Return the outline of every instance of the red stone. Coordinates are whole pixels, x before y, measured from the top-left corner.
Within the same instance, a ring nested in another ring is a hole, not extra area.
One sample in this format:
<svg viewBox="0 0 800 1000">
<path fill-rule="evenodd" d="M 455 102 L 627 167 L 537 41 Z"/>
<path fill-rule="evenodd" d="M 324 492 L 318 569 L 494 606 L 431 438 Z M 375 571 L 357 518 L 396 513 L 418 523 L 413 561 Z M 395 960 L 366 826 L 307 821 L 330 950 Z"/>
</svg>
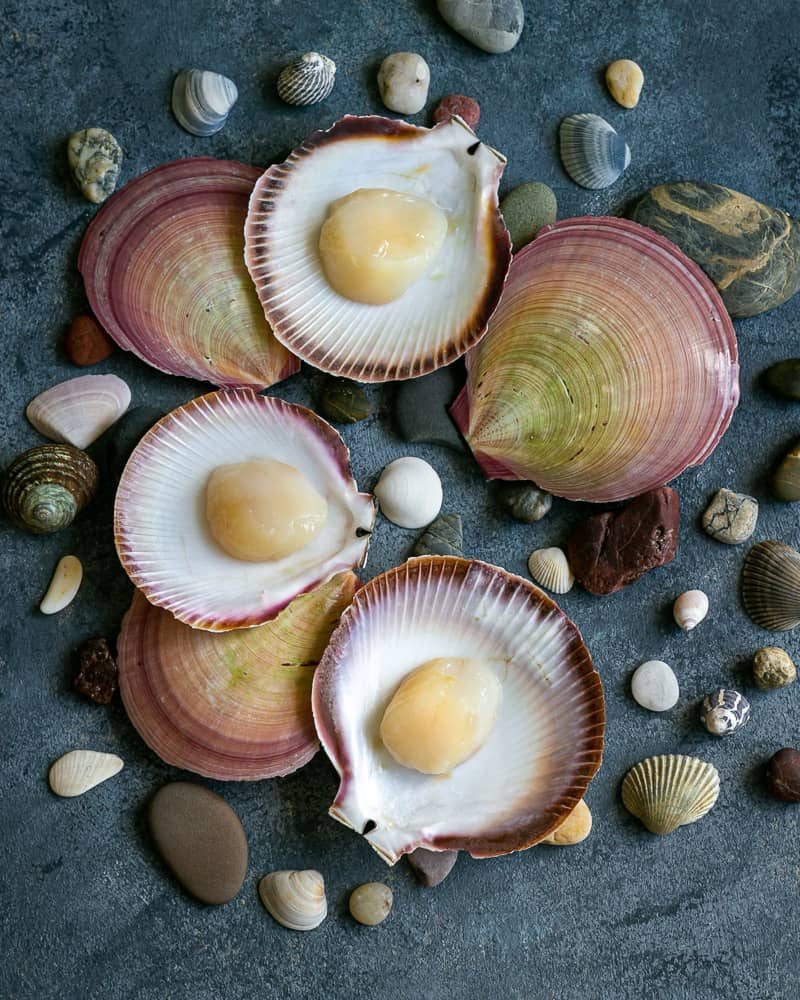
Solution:
<svg viewBox="0 0 800 1000">
<path fill-rule="evenodd" d="M 65 347 L 69 359 L 73 364 L 84 366 L 96 364 L 110 356 L 114 349 L 113 342 L 93 317 L 86 315 L 80 315 L 71 322 L 66 336 Z"/>
<path fill-rule="evenodd" d="M 454 115 L 459 115 L 473 130 L 477 125 L 480 118 L 480 107 L 477 101 L 464 95 L 458 94 L 451 94 L 443 97 L 433 112 L 433 122 L 438 123 L 449 120 Z"/>
</svg>

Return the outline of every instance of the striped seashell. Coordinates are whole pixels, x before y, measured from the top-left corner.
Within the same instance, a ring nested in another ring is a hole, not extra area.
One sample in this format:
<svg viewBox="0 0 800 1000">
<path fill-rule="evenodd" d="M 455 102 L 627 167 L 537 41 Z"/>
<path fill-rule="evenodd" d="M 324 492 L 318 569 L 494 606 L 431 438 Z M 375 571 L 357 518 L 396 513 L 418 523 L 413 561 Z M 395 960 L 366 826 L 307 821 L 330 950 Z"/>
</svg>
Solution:
<svg viewBox="0 0 800 1000">
<path fill-rule="evenodd" d="M 705 815 L 716 803 L 719 793 L 719 774 L 714 766 L 695 757 L 674 754 L 650 757 L 638 763 L 627 772 L 622 785 L 622 800 L 627 810 L 639 819 L 653 833 L 665 835 L 684 825 L 694 823 Z"/>
<path fill-rule="evenodd" d="M 269 873 L 261 879 L 258 889 L 263 905 L 274 919 L 283 926 L 289 929 L 301 931 L 310 931 L 320 925 L 327 915 L 327 903 L 323 876 L 316 870 L 295 871 L 284 870 Z"/>
<path fill-rule="evenodd" d="M 574 182 L 588 189 L 603 189 L 614 183 L 629 165 L 631 156 L 629 147 L 611 125 L 598 115 L 584 113 L 569 116 L 561 122 L 559 135 L 560 153 L 564 168 Z"/>
<path fill-rule="evenodd" d="M 218 73 L 196 69 L 184 69 L 177 74 L 173 83 L 171 103 L 173 113 L 180 126 L 191 134 L 202 137 L 207 137 L 221 130 L 238 98 L 238 90 L 233 81 Z"/>
<path fill-rule="evenodd" d="M 86 449 L 126 412 L 131 400 L 130 388 L 121 378 L 112 374 L 80 376 L 55 385 L 36 396 L 26 407 L 26 418 L 38 432 L 56 442 L 69 444 L 79 449 Z"/>
<path fill-rule="evenodd" d="M 528 568 L 533 580 L 546 589 L 558 594 L 567 593 L 572 587 L 574 583 L 574 577 L 565 554 L 560 548 L 552 547 L 536 550 L 531 553 L 528 562 Z"/>
<path fill-rule="evenodd" d="M 743 695 L 732 689 L 719 688 L 704 697 L 702 705 L 701 719 L 706 729 L 714 735 L 721 736 L 731 735 L 746 724 L 750 717 L 750 703 Z"/>
<path fill-rule="evenodd" d="M 780 541 L 768 540 L 759 543 L 751 548 L 744 562 L 742 573 L 742 600 L 747 614 L 759 626 L 774 631 L 791 630 L 800 624 L 800 552 Z"/>
<path fill-rule="evenodd" d="M 96 494 L 98 483 L 98 470 L 93 460 L 73 445 L 38 445 L 19 455 L 6 470 L 0 488 L 0 504 L 16 524 L 36 534 L 50 533 L 67 527 Z"/>
<path fill-rule="evenodd" d="M 285 66 L 278 77 L 277 86 L 278 95 L 287 104 L 298 106 L 307 106 L 323 101 L 328 97 L 334 87 L 336 70 L 336 65 L 331 59 L 317 52 L 308 52 Z"/>
<path fill-rule="evenodd" d="M 48 780 L 52 791 L 62 797 L 74 797 L 80 795 L 117 774 L 123 767 L 123 761 L 117 755 L 88 750 L 73 750 L 63 755 L 53 763 L 49 771 Z"/>
</svg>

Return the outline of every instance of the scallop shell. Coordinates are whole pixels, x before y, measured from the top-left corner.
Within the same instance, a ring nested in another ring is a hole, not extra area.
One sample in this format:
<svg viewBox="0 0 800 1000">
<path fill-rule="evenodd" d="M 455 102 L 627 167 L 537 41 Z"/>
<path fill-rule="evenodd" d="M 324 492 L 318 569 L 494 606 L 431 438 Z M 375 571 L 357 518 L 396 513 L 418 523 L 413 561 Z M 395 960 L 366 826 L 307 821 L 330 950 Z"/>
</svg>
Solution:
<svg viewBox="0 0 800 1000">
<path fill-rule="evenodd" d="M 327 903 L 323 876 L 318 871 L 312 870 L 295 871 L 291 870 L 283 870 L 269 873 L 260 880 L 258 890 L 262 903 L 273 918 L 284 927 L 300 931 L 309 931 L 319 926 L 327 915 Z"/>
<path fill-rule="evenodd" d="M 381 511 L 392 523 L 404 528 L 418 528 L 428 526 L 437 516 L 442 506 L 443 494 L 441 481 L 435 470 L 424 460 L 414 457 L 404 457 L 394 461 L 385 467 L 374 489 Z"/>
<path fill-rule="evenodd" d="M 101 375 L 85 375 L 60 383 L 41 393 L 30 402 L 26 409 L 26 417 L 38 432 L 56 442 L 67 443 L 79 449 L 87 448 L 123 415 L 130 405 L 131 395 L 128 385 L 115 374 Z"/>
<path fill-rule="evenodd" d="M 117 755 L 88 750 L 74 750 L 65 754 L 55 761 L 50 769 L 48 778 L 51 791 L 62 797 L 74 797 L 82 794 L 120 772 L 123 767 L 123 761 Z"/>
<path fill-rule="evenodd" d="M 193 628 L 220 631 L 259 625 L 276 617 L 295 597 L 364 562 L 375 517 L 374 503 L 371 495 L 359 493 L 350 471 L 349 452 L 337 432 L 317 415 L 302 407 L 242 389 L 210 393 L 172 411 L 143 436 L 127 463 L 117 491 L 114 526 L 117 551 L 126 572 L 151 603 L 164 608 Z M 209 474 L 218 466 L 255 457 L 272 458 L 297 468 L 328 501 L 328 515 L 324 529 L 298 553 L 278 561 L 245 563 L 226 554 L 209 535 L 201 501 Z"/>
<path fill-rule="evenodd" d="M 750 702 L 736 690 L 720 688 L 705 696 L 702 706 L 701 719 L 706 729 L 711 733 L 718 736 L 731 735 L 746 724 L 750 717 Z"/>
<path fill-rule="evenodd" d="M 277 80 L 277 91 L 280 98 L 289 105 L 306 106 L 324 101 L 330 94 L 335 84 L 336 66 L 333 60 L 317 52 L 307 52 L 284 67 Z"/>
<path fill-rule="evenodd" d="M 4 509 L 16 524 L 35 533 L 50 533 L 68 526 L 96 493 L 98 482 L 98 469 L 90 457 L 78 449 L 68 445 L 43 445 L 28 450 L 17 457 L 4 473 L 0 495 Z"/>
<path fill-rule="evenodd" d="M 614 183 L 630 164 L 630 149 L 622 138 L 611 125 L 598 115 L 584 113 L 569 116 L 561 122 L 559 133 L 560 154 L 564 168 L 574 182 L 588 189 L 603 189 Z"/>
<path fill-rule="evenodd" d="M 574 583 L 574 577 L 565 554 L 560 548 L 552 547 L 536 550 L 531 553 L 528 562 L 528 569 L 533 579 L 541 586 L 557 594 L 567 593 L 572 587 Z"/>
<path fill-rule="evenodd" d="M 767 540 L 753 546 L 744 561 L 742 573 L 742 598 L 745 610 L 751 619 L 759 626 L 774 631 L 790 630 L 800 625 L 800 552 L 777 540 Z"/>
<path fill-rule="evenodd" d="M 347 116 L 325 131 L 315 132 L 281 164 L 271 167 L 258 182 L 252 196 L 246 226 L 246 261 L 266 315 L 278 340 L 305 361 L 325 371 L 368 383 L 417 377 L 452 362 L 480 339 L 500 298 L 510 259 L 510 241 L 498 208 L 497 189 L 506 158 L 481 142 L 463 121 L 456 117 L 429 129 L 388 118 Z M 335 293 L 325 277 L 317 250 L 319 230 L 331 202 L 364 187 L 383 187 L 431 199 L 452 220 L 446 240 L 432 268 L 397 300 L 380 306 L 355 303 Z"/>
<path fill-rule="evenodd" d="M 123 621 L 118 643 L 119 686 L 127 715 L 146 744 L 167 764 L 220 780 L 256 780 L 289 774 L 307 763 L 319 748 L 311 711 L 311 686 L 314 670 L 341 615 L 351 601 L 359 582 L 353 573 L 343 573 L 309 593 L 297 597 L 276 619 L 255 629 L 213 633 L 191 628 L 151 604 L 137 591 Z"/>
<path fill-rule="evenodd" d="M 653 833 L 665 835 L 684 825 L 694 823 L 708 813 L 716 802 L 719 794 L 719 774 L 713 765 L 694 757 L 670 754 L 651 757 L 639 762 L 627 772 L 622 785 L 622 798 L 626 809 L 639 819 Z"/>
<path fill-rule="evenodd" d="M 173 114 L 180 125 L 188 132 L 196 136 L 205 137 L 212 135 L 221 130 L 238 98 L 238 91 L 234 82 L 228 78 L 215 72 L 196 69 L 187 69 L 179 72 L 176 76 L 173 84 L 171 102 Z"/>
<path fill-rule="evenodd" d="M 709 601 L 707 595 L 699 590 L 690 590 L 678 596 L 673 605 L 673 616 L 676 623 L 682 630 L 689 631 L 695 628 L 707 615 L 709 608 Z"/>
<path fill-rule="evenodd" d="M 243 261 L 243 226 L 249 197 L 260 170 L 237 162 L 198 157 L 167 163 L 134 179 L 111 198 L 90 224 L 83 239 L 78 263 L 95 317 L 116 343 L 159 370 L 224 386 L 267 387 L 299 370 L 299 363 L 272 337 Z"/>
<path fill-rule="evenodd" d="M 76 596 L 81 584 L 83 576 L 83 569 L 80 560 L 71 554 L 60 559 L 39 609 L 44 614 L 48 615 L 56 613 L 67 607 Z"/>
<path fill-rule="evenodd" d="M 450 557 L 427 556 L 413 559 L 371 580 L 358 592 L 334 634 L 313 680 L 313 710 L 319 738 L 340 776 L 340 787 L 329 813 L 337 820 L 361 834 L 389 865 L 420 846 L 436 851 L 465 849 L 477 858 L 495 856 L 530 847 L 556 829 L 582 797 L 601 760 L 604 722 L 602 686 L 578 630 L 546 595 L 529 582 L 485 563 Z M 397 765 L 378 739 L 378 727 L 385 706 L 408 670 L 441 656 L 478 658 L 502 668 L 503 696 L 496 723 L 484 746 L 443 780 L 422 775 Z M 503 775 L 501 780 L 487 782 L 487 775 Z"/>
</svg>

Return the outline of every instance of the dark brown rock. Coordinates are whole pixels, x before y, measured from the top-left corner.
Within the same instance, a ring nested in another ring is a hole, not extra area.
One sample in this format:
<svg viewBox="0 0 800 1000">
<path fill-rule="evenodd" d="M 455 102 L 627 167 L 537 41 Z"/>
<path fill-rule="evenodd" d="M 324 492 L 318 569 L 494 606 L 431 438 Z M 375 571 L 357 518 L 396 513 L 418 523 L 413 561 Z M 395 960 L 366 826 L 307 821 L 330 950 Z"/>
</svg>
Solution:
<svg viewBox="0 0 800 1000">
<path fill-rule="evenodd" d="M 102 328 L 93 317 L 86 315 L 80 315 L 71 321 L 66 337 L 65 348 L 70 361 L 74 364 L 81 366 L 87 366 L 95 364 L 109 357 L 114 349 L 114 344 Z"/>
<path fill-rule="evenodd" d="M 790 748 L 785 748 L 778 751 L 768 762 L 766 776 L 768 792 L 775 798 L 787 802 L 800 802 L 800 751 Z"/>
<path fill-rule="evenodd" d="M 73 682 L 76 691 L 88 699 L 98 704 L 109 704 L 112 700 L 117 687 L 117 666 L 107 640 L 103 638 L 94 638 L 84 643 L 79 652 L 80 662 L 80 669 Z"/>
<path fill-rule="evenodd" d="M 235 897 L 242 887 L 248 864 L 248 847 L 245 832 L 237 815 L 223 799 L 205 787 L 187 782 L 176 782 L 163 786 L 151 800 L 148 813 L 149 830 L 157 850 L 185 890 L 202 902 L 212 904 L 226 903 Z"/>
<path fill-rule="evenodd" d="M 420 883 L 426 887 L 434 887 L 440 884 L 450 873 L 458 858 L 458 851 L 444 851 L 440 852 L 432 851 L 422 848 L 418 848 L 406 856 L 409 864 Z"/>
<path fill-rule="evenodd" d="M 610 594 L 633 582 L 649 570 L 669 563 L 677 552 L 679 521 L 679 499 L 676 491 L 668 487 L 661 487 L 635 498 L 623 509 L 595 515 L 585 520 L 573 531 L 568 543 L 568 561 L 578 582 L 588 591 L 597 595 Z"/>
</svg>

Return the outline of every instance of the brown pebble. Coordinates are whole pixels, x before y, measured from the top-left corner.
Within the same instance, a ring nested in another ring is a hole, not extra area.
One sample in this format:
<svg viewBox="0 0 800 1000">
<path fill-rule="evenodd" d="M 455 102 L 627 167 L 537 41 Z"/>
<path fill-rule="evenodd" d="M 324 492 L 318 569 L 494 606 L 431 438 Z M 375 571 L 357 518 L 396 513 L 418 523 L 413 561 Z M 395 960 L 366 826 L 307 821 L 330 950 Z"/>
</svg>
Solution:
<svg viewBox="0 0 800 1000">
<path fill-rule="evenodd" d="M 467 96 L 460 94 L 449 94 L 441 99 L 433 113 L 433 120 L 436 124 L 448 120 L 455 115 L 459 116 L 473 129 L 477 126 L 480 119 L 480 107 L 477 101 Z"/>
<path fill-rule="evenodd" d="M 65 347 L 69 360 L 74 364 L 81 366 L 87 366 L 97 364 L 110 356 L 114 349 L 114 343 L 93 317 L 86 315 L 80 315 L 71 321 L 66 337 Z"/>
<path fill-rule="evenodd" d="M 235 897 L 242 887 L 248 864 L 248 847 L 245 832 L 237 815 L 223 799 L 205 787 L 187 782 L 175 782 L 163 786 L 154 796 L 149 805 L 148 816 L 149 829 L 157 850 L 177 879 L 188 892 L 202 902 L 212 904 L 226 903 Z"/>
<path fill-rule="evenodd" d="M 768 792 L 775 798 L 787 802 L 800 802 L 800 751 L 790 748 L 785 748 L 778 751 L 768 762 L 766 776 Z"/>
<path fill-rule="evenodd" d="M 84 643 L 79 652 L 80 662 L 80 669 L 73 682 L 76 691 L 88 699 L 98 704 L 109 704 L 112 700 L 117 687 L 117 666 L 106 639 L 102 638 L 94 638 Z"/>
<path fill-rule="evenodd" d="M 418 848 L 406 856 L 408 862 L 421 884 L 427 887 L 434 887 L 440 884 L 449 874 L 455 864 L 458 857 L 458 851 L 447 851 L 437 852 L 422 848 Z"/>
</svg>

